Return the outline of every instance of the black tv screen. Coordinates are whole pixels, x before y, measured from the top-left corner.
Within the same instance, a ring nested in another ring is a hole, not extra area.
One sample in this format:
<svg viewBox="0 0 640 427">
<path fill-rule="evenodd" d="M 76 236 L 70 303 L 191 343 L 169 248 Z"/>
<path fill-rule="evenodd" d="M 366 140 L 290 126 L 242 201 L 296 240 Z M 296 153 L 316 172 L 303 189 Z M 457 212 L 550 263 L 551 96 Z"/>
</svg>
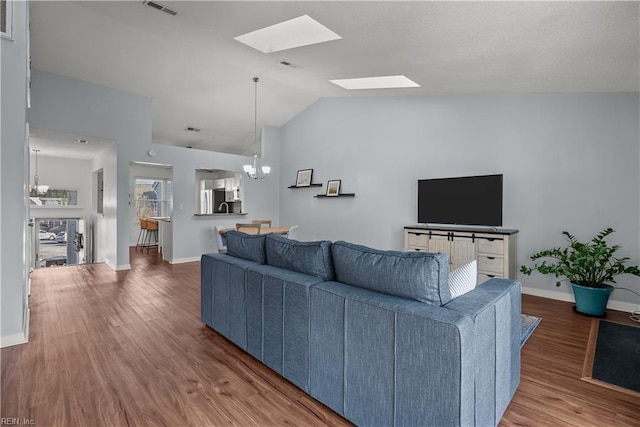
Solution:
<svg viewBox="0 0 640 427">
<path fill-rule="evenodd" d="M 502 226 L 503 174 L 491 175 L 418 180 L 418 223 L 424 223 L 491 226 Z"/>
</svg>

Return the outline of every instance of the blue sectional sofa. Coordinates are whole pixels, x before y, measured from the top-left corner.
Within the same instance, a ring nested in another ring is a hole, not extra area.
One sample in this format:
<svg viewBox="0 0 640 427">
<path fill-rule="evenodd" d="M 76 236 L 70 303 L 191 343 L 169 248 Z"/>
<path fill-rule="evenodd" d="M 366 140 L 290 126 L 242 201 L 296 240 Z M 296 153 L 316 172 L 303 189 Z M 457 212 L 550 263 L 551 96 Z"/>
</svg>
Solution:
<svg viewBox="0 0 640 427">
<path fill-rule="evenodd" d="M 204 254 L 201 260 L 201 315 L 202 321 L 307 393 L 357 425 L 368 426 L 480 426 L 497 425 L 520 382 L 520 351 L 521 289 L 518 281 L 493 279 L 452 300 L 448 285 L 448 260 L 445 254 L 381 251 L 345 242 L 300 242 L 269 234 L 253 236 L 237 232 L 227 232 L 227 254 Z"/>
</svg>

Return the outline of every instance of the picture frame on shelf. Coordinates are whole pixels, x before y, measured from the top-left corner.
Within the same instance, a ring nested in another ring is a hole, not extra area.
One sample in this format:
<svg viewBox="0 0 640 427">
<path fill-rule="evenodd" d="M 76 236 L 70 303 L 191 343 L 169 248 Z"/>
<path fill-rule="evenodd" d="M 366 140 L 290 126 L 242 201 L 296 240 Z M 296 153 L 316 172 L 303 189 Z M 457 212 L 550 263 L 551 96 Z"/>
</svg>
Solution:
<svg viewBox="0 0 640 427">
<path fill-rule="evenodd" d="M 302 170 L 298 170 L 297 174 L 296 183 L 296 187 L 308 187 L 311 185 L 312 179 L 313 169 L 304 169 Z"/>
<path fill-rule="evenodd" d="M 339 196 L 340 192 L 341 180 L 339 179 L 337 180 L 329 180 L 327 183 L 326 197 L 335 197 Z"/>
</svg>

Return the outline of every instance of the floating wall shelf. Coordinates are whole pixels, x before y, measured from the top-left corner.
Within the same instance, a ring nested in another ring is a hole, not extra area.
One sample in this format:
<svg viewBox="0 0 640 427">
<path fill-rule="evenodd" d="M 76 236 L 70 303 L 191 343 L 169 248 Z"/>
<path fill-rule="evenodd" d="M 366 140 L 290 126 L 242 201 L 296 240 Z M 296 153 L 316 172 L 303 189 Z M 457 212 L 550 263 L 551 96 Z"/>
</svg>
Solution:
<svg viewBox="0 0 640 427">
<path fill-rule="evenodd" d="M 313 197 L 320 198 L 327 198 L 346 197 L 355 197 L 355 193 L 340 193 L 340 194 L 333 196 L 328 196 L 325 194 L 319 194 Z"/>
<path fill-rule="evenodd" d="M 321 183 L 313 183 L 308 186 L 298 186 L 294 185 L 287 187 L 290 189 L 308 188 L 311 187 L 322 187 L 323 184 Z"/>
</svg>

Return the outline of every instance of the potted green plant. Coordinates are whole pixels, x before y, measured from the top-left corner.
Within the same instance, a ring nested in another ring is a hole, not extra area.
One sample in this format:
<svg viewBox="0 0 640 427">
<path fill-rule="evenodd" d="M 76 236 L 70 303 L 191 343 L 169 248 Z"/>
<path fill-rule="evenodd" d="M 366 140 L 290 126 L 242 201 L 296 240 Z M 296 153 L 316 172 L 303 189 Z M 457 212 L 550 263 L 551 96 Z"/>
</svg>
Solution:
<svg viewBox="0 0 640 427">
<path fill-rule="evenodd" d="M 620 249 L 619 245 L 610 246 L 604 239 L 615 231 L 611 228 L 607 228 L 595 236 L 590 242 L 584 243 L 578 241 L 575 236 L 566 231 L 561 232 L 566 237 L 569 243 L 567 247 L 550 249 L 541 251 L 531 256 L 532 261 L 543 259 L 541 263 L 536 263 L 533 267 L 521 266 L 520 272 L 529 275 L 535 270 L 543 274 L 553 274 L 557 277 L 564 276 L 570 281 L 574 293 L 576 304 L 576 311 L 585 314 L 595 316 L 604 316 L 609 297 L 614 288 L 610 283 L 616 283 L 614 277 L 621 274 L 630 274 L 640 277 L 640 269 L 636 266 L 626 266 L 629 257 L 617 258 L 613 255 Z M 547 259 L 552 260 L 548 264 Z"/>
</svg>

